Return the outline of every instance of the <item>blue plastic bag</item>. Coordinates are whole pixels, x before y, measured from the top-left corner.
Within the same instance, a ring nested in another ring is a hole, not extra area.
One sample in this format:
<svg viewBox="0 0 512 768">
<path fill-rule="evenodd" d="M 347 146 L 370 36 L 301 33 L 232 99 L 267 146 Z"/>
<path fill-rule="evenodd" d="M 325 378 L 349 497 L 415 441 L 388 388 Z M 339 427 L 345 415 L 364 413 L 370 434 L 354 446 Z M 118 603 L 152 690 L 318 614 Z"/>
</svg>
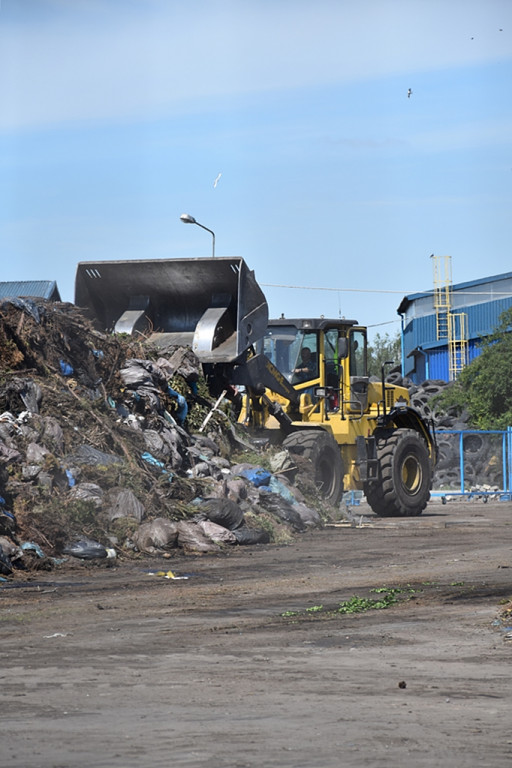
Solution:
<svg viewBox="0 0 512 768">
<path fill-rule="evenodd" d="M 239 473 L 244 477 L 252 483 L 256 487 L 264 486 L 268 486 L 272 477 L 271 473 L 267 470 L 261 467 L 253 467 L 255 468 L 246 469 Z"/>
<path fill-rule="evenodd" d="M 63 360 L 59 361 L 61 372 L 64 376 L 70 376 L 74 373 L 74 369 L 73 368 L 70 364 Z"/>
<path fill-rule="evenodd" d="M 168 475 L 170 483 L 173 479 L 173 474 L 166 469 L 165 468 L 165 464 L 161 461 L 157 459 L 149 452 L 144 452 L 141 457 L 144 461 L 156 467 L 161 469 L 164 474 Z"/>
<path fill-rule="evenodd" d="M 167 390 L 169 395 L 176 398 L 177 400 L 178 407 L 175 414 L 175 418 L 178 424 L 182 426 L 185 420 L 188 413 L 188 405 L 186 400 L 184 396 L 179 393 L 168 386 Z"/>
</svg>

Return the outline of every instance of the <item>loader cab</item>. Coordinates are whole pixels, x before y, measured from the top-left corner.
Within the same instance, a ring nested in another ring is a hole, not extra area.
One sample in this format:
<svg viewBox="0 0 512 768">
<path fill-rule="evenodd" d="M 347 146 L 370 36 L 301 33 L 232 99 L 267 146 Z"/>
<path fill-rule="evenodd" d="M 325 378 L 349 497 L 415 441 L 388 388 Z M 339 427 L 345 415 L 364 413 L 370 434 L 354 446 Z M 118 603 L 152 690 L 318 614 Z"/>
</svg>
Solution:
<svg viewBox="0 0 512 768">
<path fill-rule="evenodd" d="M 265 354 L 297 391 L 310 393 L 315 401 L 313 390 L 319 386 L 328 390 L 326 401 L 326 410 L 336 410 L 340 405 L 343 380 L 348 388 L 349 372 L 352 368 L 363 378 L 366 372 L 366 334 L 363 328 L 352 329 L 357 324 L 354 320 L 320 318 L 316 319 L 286 319 L 270 320 L 265 336 L 258 345 L 257 351 Z M 343 398 L 352 399 L 346 391 Z"/>
</svg>

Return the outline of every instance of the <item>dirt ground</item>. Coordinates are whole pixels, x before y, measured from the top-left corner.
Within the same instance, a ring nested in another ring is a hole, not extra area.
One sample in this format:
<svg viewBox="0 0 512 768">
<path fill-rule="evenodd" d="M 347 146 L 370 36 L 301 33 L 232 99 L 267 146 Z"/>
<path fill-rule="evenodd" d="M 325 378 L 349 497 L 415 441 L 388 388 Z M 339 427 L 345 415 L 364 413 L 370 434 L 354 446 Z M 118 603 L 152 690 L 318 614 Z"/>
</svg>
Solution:
<svg viewBox="0 0 512 768">
<path fill-rule="evenodd" d="M 421 519 L 375 519 L 364 505 L 353 509 L 372 521 L 359 527 L 334 526 L 304 534 L 289 546 L 234 547 L 226 555 L 120 562 L 111 567 L 74 562 L 57 572 L 34 574 L 31 581 L 19 581 L 0 587 L 2 709 L 0 763 L 11 768 L 117 768 L 175 766 L 332 768 L 341 766 L 506 767 L 512 762 L 512 640 L 507 638 L 507 623 L 498 619 L 506 601 L 512 597 L 512 502 L 432 502 Z M 388 607 L 343 615 L 338 607 L 355 597 L 379 599 L 381 587 L 395 590 L 396 603 Z M 171 568 L 179 580 L 151 574 Z"/>
</svg>

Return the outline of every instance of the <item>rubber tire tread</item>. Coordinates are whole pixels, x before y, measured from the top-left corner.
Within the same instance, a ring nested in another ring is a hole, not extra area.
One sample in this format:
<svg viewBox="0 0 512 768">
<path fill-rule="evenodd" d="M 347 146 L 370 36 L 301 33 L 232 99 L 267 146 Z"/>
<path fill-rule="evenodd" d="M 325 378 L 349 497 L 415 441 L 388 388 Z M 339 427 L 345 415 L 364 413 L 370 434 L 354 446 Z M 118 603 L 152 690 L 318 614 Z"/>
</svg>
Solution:
<svg viewBox="0 0 512 768">
<path fill-rule="evenodd" d="M 426 443 L 416 430 L 406 429 L 397 429 L 390 432 L 383 431 L 377 438 L 377 457 L 379 464 L 379 480 L 366 484 L 364 489 L 367 501 L 375 514 L 382 517 L 394 517 L 417 516 L 423 512 L 430 498 L 430 491 L 432 484 L 432 467 Z M 414 453 L 421 467 L 422 479 L 419 491 L 414 496 L 408 495 L 407 491 L 400 487 L 397 480 L 401 473 L 401 461 L 404 453 L 409 456 Z"/>
<path fill-rule="evenodd" d="M 334 506 L 338 506 L 343 494 L 343 485 L 344 467 L 339 446 L 330 434 L 323 430 L 311 430 L 298 430 L 288 435 L 283 442 L 283 447 L 289 450 L 292 454 L 296 453 L 310 460 L 312 464 L 316 483 L 318 474 L 327 470 L 330 474 L 328 484 L 328 490 L 325 494 L 319 486 L 319 493 L 324 501 Z"/>
<path fill-rule="evenodd" d="M 458 465 L 458 453 L 456 448 L 454 445 L 454 441 L 449 439 L 450 435 L 446 438 L 440 438 L 438 432 L 438 439 L 437 443 L 438 449 L 438 456 L 436 464 L 436 472 L 442 469 L 450 468 Z"/>
</svg>

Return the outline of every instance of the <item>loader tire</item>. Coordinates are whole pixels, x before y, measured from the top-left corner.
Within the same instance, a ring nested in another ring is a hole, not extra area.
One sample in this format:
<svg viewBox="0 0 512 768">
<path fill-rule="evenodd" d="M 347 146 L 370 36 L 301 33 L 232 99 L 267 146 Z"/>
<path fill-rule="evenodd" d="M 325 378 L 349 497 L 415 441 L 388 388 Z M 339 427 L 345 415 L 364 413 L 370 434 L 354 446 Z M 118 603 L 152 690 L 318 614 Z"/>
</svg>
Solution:
<svg viewBox="0 0 512 768">
<path fill-rule="evenodd" d="M 315 484 L 322 499 L 333 506 L 338 506 L 343 493 L 343 481 L 344 469 L 339 446 L 330 434 L 322 430 L 299 430 L 288 435 L 283 442 L 283 447 L 310 460 L 313 466 Z"/>
<path fill-rule="evenodd" d="M 398 429 L 389 433 L 383 432 L 377 436 L 378 479 L 365 485 L 365 494 L 368 502 L 375 514 L 384 517 L 415 516 L 420 515 L 429 501 L 432 482 L 432 467 L 426 443 L 416 430 Z"/>
</svg>

